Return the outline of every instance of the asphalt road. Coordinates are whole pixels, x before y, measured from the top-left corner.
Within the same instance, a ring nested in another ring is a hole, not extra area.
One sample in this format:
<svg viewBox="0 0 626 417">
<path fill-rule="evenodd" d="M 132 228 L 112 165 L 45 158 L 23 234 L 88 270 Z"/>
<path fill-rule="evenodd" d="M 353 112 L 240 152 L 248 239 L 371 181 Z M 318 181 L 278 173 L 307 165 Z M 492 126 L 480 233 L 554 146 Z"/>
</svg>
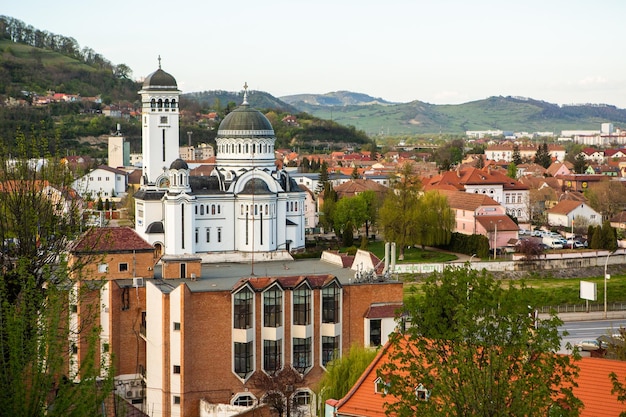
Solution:
<svg viewBox="0 0 626 417">
<path fill-rule="evenodd" d="M 626 318 L 622 318 L 618 319 L 595 320 L 587 321 L 569 321 L 564 323 L 564 325 L 559 327 L 561 335 L 565 329 L 569 334 L 568 336 L 564 336 L 562 340 L 562 347 L 559 353 L 571 353 L 571 350 L 566 349 L 566 345 L 569 341 L 572 345 L 581 340 L 588 339 L 595 339 L 602 335 L 609 335 L 617 332 L 620 327 L 626 327 Z"/>
</svg>

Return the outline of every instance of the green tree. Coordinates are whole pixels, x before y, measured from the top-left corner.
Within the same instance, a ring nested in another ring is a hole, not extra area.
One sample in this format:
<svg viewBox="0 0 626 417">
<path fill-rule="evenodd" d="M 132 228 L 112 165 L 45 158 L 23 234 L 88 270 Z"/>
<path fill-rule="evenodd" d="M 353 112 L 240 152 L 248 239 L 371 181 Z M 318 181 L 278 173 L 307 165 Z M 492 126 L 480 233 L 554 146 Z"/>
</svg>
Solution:
<svg viewBox="0 0 626 417">
<path fill-rule="evenodd" d="M 539 145 L 534 158 L 534 162 L 544 167 L 544 168 L 548 168 L 552 163 L 552 159 L 546 142 L 542 143 L 544 144 Z"/>
<path fill-rule="evenodd" d="M 400 180 L 395 184 L 394 189 L 387 193 L 379 212 L 379 221 L 386 241 L 391 242 L 395 242 L 399 250 L 398 260 L 404 260 L 405 246 L 415 244 L 418 240 L 415 226 L 417 223 L 419 212 L 418 208 L 419 192 L 421 188 L 421 184 L 417 178 L 413 176 L 411 165 L 407 163 L 401 167 L 400 176 Z"/>
<path fill-rule="evenodd" d="M 612 252 L 616 250 L 618 246 L 617 245 L 617 237 L 615 229 L 610 225 L 610 221 L 608 220 L 603 223 L 601 229 L 601 248 L 606 249 Z"/>
<path fill-rule="evenodd" d="M 453 210 L 449 207 L 446 196 L 435 190 L 427 192 L 418 199 L 417 215 L 416 222 L 411 226 L 417 231 L 416 244 L 420 244 L 424 249 L 424 246 L 431 246 L 446 245 L 450 242 L 451 234 L 455 224 L 455 216 Z"/>
<path fill-rule="evenodd" d="M 337 195 L 335 191 L 330 182 L 327 181 L 325 190 L 323 192 L 323 202 L 321 206 L 321 210 L 320 223 L 324 228 L 328 232 L 335 231 L 334 220 L 334 212 L 336 207 L 337 201 Z"/>
<path fill-rule="evenodd" d="M 350 224 L 358 230 L 362 224 L 366 221 L 368 213 L 367 210 L 367 201 L 359 195 L 352 197 L 345 197 L 337 201 L 333 214 L 333 222 L 335 229 L 343 231 L 346 225 Z"/>
<path fill-rule="evenodd" d="M 513 147 L 512 161 L 516 166 L 521 164 L 523 163 L 520 152 L 519 147 L 516 143 Z"/>
<path fill-rule="evenodd" d="M 351 174 L 351 178 L 353 179 L 357 179 L 359 178 L 359 174 L 357 166 L 354 166 L 352 171 Z"/>
<path fill-rule="evenodd" d="M 76 202 L 62 200 L 64 193 L 71 184 L 72 178 L 59 158 L 50 153 L 50 149 L 59 149 L 57 142 L 52 143 L 34 132 L 29 136 L 17 134 L 17 147 L 10 150 L 0 146 L 0 165 L 11 168 L 0 172 L 0 243 L 11 242 L 10 250 L 0 250 L 0 379 L 0 408 L 3 414 L 17 416 L 89 416 L 100 415 L 104 397 L 112 391 L 111 369 L 96 359 L 100 356 L 100 328 L 90 321 L 97 316 L 97 312 L 84 318 L 85 330 L 70 327 L 68 322 L 70 293 L 68 289 L 81 279 L 79 265 L 69 268 L 64 257 L 68 243 L 76 237 L 80 229 L 80 213 Z M 71 337 L 81 339 L 82 357 L 79 369 L 70 368 Z M 29 161 L 44 157 L 48 162 L 35 171 Z M 82 302 L 82 295 L 80 291 L 71 297 L 77 303 Z"/>
<path fill-rule="evenodd" d="M 403 417 L 416 416 L 520 416 L 548 415 L 577 416 L 582 404 L 573 394 L 572 390 L 578 371 L 575 361 L 579 355 L 557 355 L 562 340 L 557 327 L 562 323 L 553 312 L 548 318 L 537 317 L 529 307 L 532 303 L 532 293 L 522 282 L 505 287 L 487 272 L 464 268 L 449 268 L 428 277 L 422 286 L 423 297 L 411 296 L 404 305 L 411 324 L 403 333 L 392 334 L 390 341 L 390 360 L 381 366 L 378 375 L 387 384 L 387 393 L 397 399 L 386 404 L 386 413 Z M 424 388 L 424 397 L 418 397 L 415 390 L 420 386 Z"/>
<path fill-rule="evenodd" d="M 574 159 L 573 166 L 573 170 L 575 174 L 581 174 L 585 173 L 586 169 L 587 169 L 588 165 L 587 161 L 583 153 L 578 153 Z"/>
<path fill-rule="evenodd" d="M 515 163 L 512 162 L 508 164 L 507 171 L 507 175 L 508 177 L 513 179 L 517 179 L 517 167 Z"/>
<path fill-rule="evenodd" d="M 328 165 L 326 161 L 323 161 L 320 167 L 320 175 L 316 192 L 319 193 L 325 190 L 327 187 L 329 183 Z"/>
<path fill-rule="evenodd" d="M 626 384 L 620 381 L 616 373 L 612 371 L 609 375 L 609 377 L 613 386 L 611 392 L 613 395 L 617 394 L 617 398 L 619 402 L 626 403 Z M 626 417 L 626 411 L 622 411 L 618 417 Z"/>
<path fill-rule="evenodd" d="M 361 375 L 374 359 L 378 351 L 356 345 L 352 345 L 347 354 L 329 362 L 326 367 L 326 371 L 323 375 L 315 391 L 318 395 L 320 407 L 318 415 L 324 417 L 324 405 L 326 400 L 331 399 L 341 399 L 346 395 Z"/>
</svg>

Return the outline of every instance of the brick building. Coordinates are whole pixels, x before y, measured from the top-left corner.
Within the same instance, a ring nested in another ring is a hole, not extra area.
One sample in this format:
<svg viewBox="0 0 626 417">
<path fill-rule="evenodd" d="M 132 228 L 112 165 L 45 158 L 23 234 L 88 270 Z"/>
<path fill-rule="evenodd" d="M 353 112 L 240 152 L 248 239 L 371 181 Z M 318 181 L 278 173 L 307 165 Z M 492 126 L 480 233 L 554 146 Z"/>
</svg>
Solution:
<svg viewBox="0 0 626 417">
<path fill-rule="evenodd" d="M 101 327 L 101 353 L 114 358 L 117 393 L 150 416 L 203 416 L 234 415 L 261 404 L 266 391 L 255 382 L 255 374 L 272 375 L 284 368 L 295 369 L 302 382 L 289 391 L 288 396 L 308 415 L 315 413 L 313 388 L 321 377 L 329 360 L 345 352 L 353 345 L 378 345 L 387 338 L 386 332 L 392 327 L 403 298 L 402 283 L 396 281 L 353 283 L 354 271 L 317 260 L 261 263 L 265 276 L 254 275 L 254 264 L 202 264 L 199 257 L 155 259 L 153 247 L 128 228 L 104 228 L 92 230 L 74 245 L 70 254 L 70 264 L 88 263 L 83 270 L 95 278 L 81 284 L 89 289 L 89 299 L 78 307 L 72 316 L 75 323 L 84 315 L 96 316 Z M 183 265 L 188 274 L 179 273 Z M 80 359 L 80 345 L 75 355 Z"/>
</svg>

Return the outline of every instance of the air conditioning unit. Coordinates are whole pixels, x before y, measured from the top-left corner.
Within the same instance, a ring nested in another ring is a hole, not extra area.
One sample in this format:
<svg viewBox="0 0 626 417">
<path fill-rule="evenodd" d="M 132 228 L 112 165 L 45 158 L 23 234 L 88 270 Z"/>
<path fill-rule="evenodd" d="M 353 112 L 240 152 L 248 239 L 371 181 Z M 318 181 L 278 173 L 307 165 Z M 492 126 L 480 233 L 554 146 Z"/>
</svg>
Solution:
<svg viewBox="0 0 626 417">
<path fill-rule="evenodd" d="M 196 281 L 197 279 L 196 273 L 191 273 L 190 276 L 191 281 Z"/>
<path fill-rule="evenodd" d="M 144 397 L 145 396 L 145 392 L 142 388 L 138 393 L 140 397 Z"/>
<path fill-rule="evenodd" d="M 134 397 L 134 392 L 131 390 L 127 390 L 126 393 L 126 397 L 129 398 Z"/>
<path fill-rule="evenodd" d="M 144 286 L 144 282 L 143 278 L 139 278 L 135 277 L 134 279 L 133 277 L 133 287 L 142 287 Z"/>
</svg>

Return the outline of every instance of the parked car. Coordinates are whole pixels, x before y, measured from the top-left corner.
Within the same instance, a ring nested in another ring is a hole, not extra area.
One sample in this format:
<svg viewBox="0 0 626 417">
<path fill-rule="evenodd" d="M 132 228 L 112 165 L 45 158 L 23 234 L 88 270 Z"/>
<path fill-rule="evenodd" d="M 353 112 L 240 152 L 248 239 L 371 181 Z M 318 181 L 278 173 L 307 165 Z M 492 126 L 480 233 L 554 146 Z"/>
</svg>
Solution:
<svg viewBox="0 0 626 417">
<path fill-rule="evenodd" d="M 536 237 L 542 237 L 543 235 L 543 231 L 539 230 L 534 230 L 531 232 L 531 236 Z"/>
<path fill-rule="evenodd" d="M 519 228 L 518 235 L 520 236 L 529 235 L 532 233 L 529 230 L 521 228 L 520 230 Z"/>
<path fill-rule="evenodd" d="M 574 346 L 583 351 L 595 351 L 600 349 L 601 348 L 601 344 L 598 340 L 594 339 L 589 339 L 587 340 L 582 340 L 576 343 Z"/>
<path fill-rule="evenodd" d="M 580 249 L 585 247 L 583 243 L 579 241 L 570 239 L 569 241 L 568 239 L 564 245 L 564 248 L 573 249 Z"/>
</svg>

